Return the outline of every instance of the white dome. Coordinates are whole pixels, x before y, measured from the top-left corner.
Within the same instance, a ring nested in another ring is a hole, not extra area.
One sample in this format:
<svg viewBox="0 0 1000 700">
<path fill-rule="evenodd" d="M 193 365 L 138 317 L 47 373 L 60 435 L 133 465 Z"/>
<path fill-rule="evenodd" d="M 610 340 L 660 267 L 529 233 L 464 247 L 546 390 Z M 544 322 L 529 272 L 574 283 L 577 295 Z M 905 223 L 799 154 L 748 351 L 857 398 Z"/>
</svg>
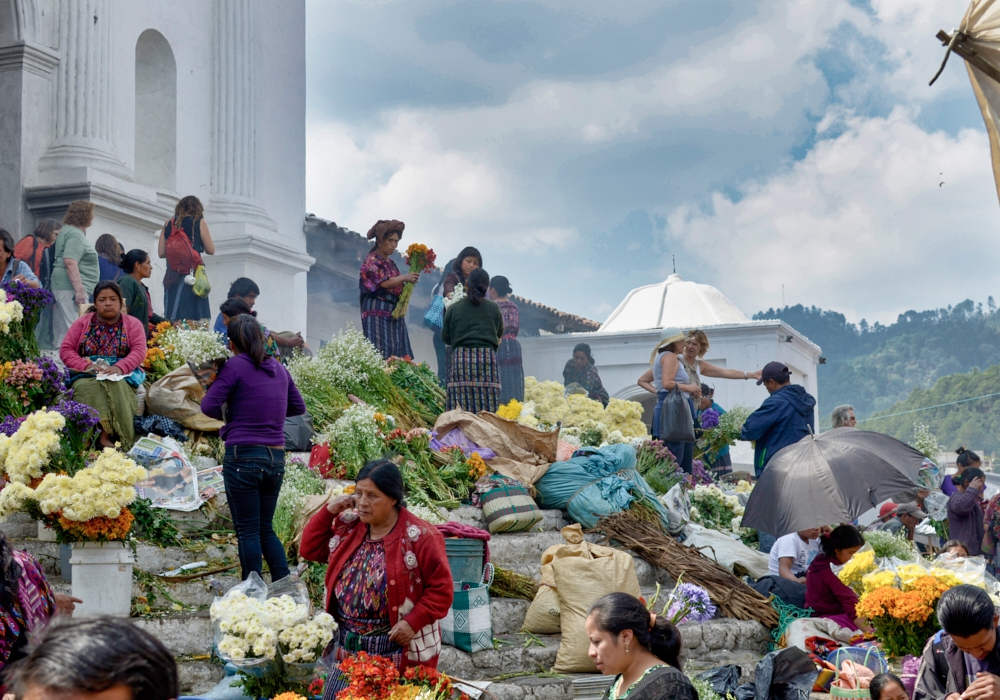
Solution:
<svg viewBox="0 0 1000 700">
<path fill-rule="evenodd" d="M 663 282 L 633 289 L 600 328 L 598 332 L 610 333 L 668 327 L 677 327 L 684 330 L 704 326 L 750 322 L 749 318 L 732 303 L 717 289 L 711 286 L 683 280 L 678 274 L 672 274 Z"/>
</svg>

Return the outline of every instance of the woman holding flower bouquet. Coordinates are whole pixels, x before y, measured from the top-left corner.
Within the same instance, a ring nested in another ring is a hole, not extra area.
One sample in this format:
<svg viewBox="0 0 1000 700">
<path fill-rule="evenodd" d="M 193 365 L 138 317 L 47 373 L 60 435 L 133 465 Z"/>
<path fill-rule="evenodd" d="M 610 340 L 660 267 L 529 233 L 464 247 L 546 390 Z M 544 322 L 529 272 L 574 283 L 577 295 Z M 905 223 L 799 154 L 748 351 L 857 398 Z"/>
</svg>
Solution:
<svg viewBox="0 0 1000 700">
<path fill-rule="evenodd" d="M 89 405 L 99 412 L 101 430 L 100 445 L 112 446 L 118 441 L 126 452 L 135 442 L 134 420 L 137 410 L 136 388 L 146 379 L 141 367 L 147 351 L 145 324 L 127 313 L 121 288 L 114 282 L 106 280 L 97 284 L 94 290 L 94 304 L 86 314 L 71 325 L 60 346 L 60 359 L 71 372 L 69 381 L 76 401 Z"/>
<path fill-rule="evenodd" d="M 386 360 L 392 356 L 412 358 L 413 354 L 410 343 L 405 318 L 393 318 L 393 312 L 396 308 L 405 283 L 418 283 L 419 273 L 401 273 L 391 257 L 396 251 L 405 226 L 403 222 L 395 220 L 380 220 L 367 232 L 367 239 L 375 239 L 375 244 L 362 263 L 359 282 L 362 329 L 365 336 L 380 352 Z"/>
<path fill-rule="evenodd" d="M 333 655 L 337 664 L 360 652 L 391 659 L 399 670 L 416 666 L 436 668 L 441 644 L 439 621 L 446 616 L 453 599 L 453 583 L 441 532 L 405 509 L 403 478 L 397 466 L 385 458 L 367 463 L 358 473 L 355 493 L 334 499 L 312 517 L 303 532 L 300 555 L 309 561 L 326 562 L 326 608 L 339 624 Z M 330 700 L 347 685 L 335 668 L 328 677 L 323 698 Z"/>
<path fill-rule="evenodd" d="M 448 370 L 447 391 L 447 407 L 448 411 L 460 408 L 474 414 L 483 411 L 496 412 L 500 404 L 501 381 L 496 352 L 504 333 L 503 315 L 499 306 L 487 298 L 490 281 L 488 273 L 479 267 L 468 276 L 466 296 L 449 307 L 445 313 L 442 334 L 443 341 L 453 348 Z"/>
</svg>

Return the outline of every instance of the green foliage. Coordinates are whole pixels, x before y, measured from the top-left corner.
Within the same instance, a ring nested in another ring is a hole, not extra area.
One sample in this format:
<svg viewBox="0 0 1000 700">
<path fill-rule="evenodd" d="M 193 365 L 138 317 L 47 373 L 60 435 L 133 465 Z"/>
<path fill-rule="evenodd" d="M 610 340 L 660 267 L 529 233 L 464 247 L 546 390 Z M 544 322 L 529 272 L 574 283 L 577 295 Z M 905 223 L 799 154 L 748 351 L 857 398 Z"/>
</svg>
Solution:
<svg viewBox="0 0 1000 700">
<path fill-rule="evenodd" d="M 853 404 L 859 419 L 906 401 L 914 389 L 927 386 L 947 375 L 967 372 L 994 364 L 1000 348 L 1000 316 L 991 298 L 986 307 L 967 300 L 953 307 L 922 312 L 910 311 L 900 315 L 895 323 L 887 326 L 849 323 L 841 313 L 800 305 L 754 314 L 754 320 L 781 319 L 822 347 L 827 363 L 818 367 L 821 427 L 829 427 L 831 410 L 839 404 Z M 988 432 L 977 420 L 968 430 L 976 439 L 954 438 L 955 446 L 963 442 L 986 446 L 978 437 Z M 941 430 L 931 421 L 930 426 L 938 435 L 948 435 L 951 444 L 951 432 Z M 912 422 L 897 434 L 902 439 L 909 438 Z M 922 413 L 921 421 L 928 422 Z"/>
<path fill-rule="evenodd" d="M 325 481 L 315 472 L 307 466 L 299 462 L 290 461 L 286 463 L 284 477 L 275 510 L 272 522 L 275 533 L 287 548 L 294 537 L 296 523 L 301 513 L 304 499 L 310 495 L 318 495 L 325 492 Z"/>
<path fill-rule="evenodd" d="M 137 498 L 129 507 L 135 519 L 133 525 L 133 533 L 142 541 L 162 547 L 174 546 L 178 544 L 180 539 L 180 534 L 169 514 L 170 511 L 160 508 L 153 508 L 149 499 Z"/>
<path fill-rule="evenodd" d="M 865 421 L 863 428 L 885 433 L 904 441 L 913 441 L 919 426 L 923 426 L 931 433 L 942 438 L 942 449 L 949 450 L 965 445 L 989 451 L 1000 449 L 1000 396 L 997 396 L 888 418 Z M 892 414 L 1000 392 L 1000 364 L 981 371 L 977 369 L 964 374 L 954 374 L 940 378 L 929 388 L 915 389 L 906 399 L 888 407 L 882 414 Z"/>
<path fill-rule="evenodd" d="M 914 556 L 913 549 L 909 541 L 903 537 L 887 531 L 867 531 L 862 534 L 866 543 L 871 545 L 875 552 L 875 556 L 880 558 L 893 557 L 908 561 L 913 560 Z"/>
</svg>

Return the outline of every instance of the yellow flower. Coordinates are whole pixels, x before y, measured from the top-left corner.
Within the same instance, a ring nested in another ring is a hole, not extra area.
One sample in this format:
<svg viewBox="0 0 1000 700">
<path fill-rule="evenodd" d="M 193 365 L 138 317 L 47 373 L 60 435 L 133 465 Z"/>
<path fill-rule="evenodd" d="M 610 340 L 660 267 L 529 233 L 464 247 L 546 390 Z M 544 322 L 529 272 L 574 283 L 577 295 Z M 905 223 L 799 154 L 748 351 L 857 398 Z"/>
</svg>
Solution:
<svg viewBox="0 0 1000 700">
<path fill-rule="evenodd" d="M 497 411 L 498 416 L 506 420 L 516 421 L 520 416 L 523 404 L 519 401 L 515 399 L 511 399 L 507 404 L 501 405 Z"/>
<path fill-rule="evenodd" d="M 896 577 L 892 572 L 883 570 L 866 574 L 862 578 L 863 591 L 866 593 L 882 587 L 891 587 L 895 585 Z"/>
<path fill-rule="evenodd" d="M 875 566 L 874 557 L 874 551 L 870 550 L 856 553 L 848 563 L 838 572 L 838 576 L 842 582 L 856 590 L 860 590 L 862 585 L 862 577 L 866 574 L 874 570 Z"/>
</svg>

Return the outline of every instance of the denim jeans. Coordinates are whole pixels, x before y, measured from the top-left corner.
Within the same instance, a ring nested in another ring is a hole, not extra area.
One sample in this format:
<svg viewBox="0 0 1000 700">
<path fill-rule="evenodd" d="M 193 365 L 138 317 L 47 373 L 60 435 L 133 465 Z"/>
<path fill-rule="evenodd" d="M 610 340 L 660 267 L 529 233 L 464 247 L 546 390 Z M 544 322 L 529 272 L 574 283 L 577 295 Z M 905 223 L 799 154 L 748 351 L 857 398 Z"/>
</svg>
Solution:
<svg viewBox="0 0 1000 700">
<path fill-rule="evenodd" d="M 252 570 L 262 575 L 262 559 L 267 561 L 272 582 L 288 576 L 289 571 L 284 548 L 273 529 L 272 522 L 284 474 L 285 450 L 259 445 L 234 445 L 226 447 L 223 469 L 224 483 L 238 541 L 238 549 L 243 579 L 247 578 Z"/>
<path fill-rule="evenodd" d="M 767 533 L 758 530 L 759 550 L 760 552 L 769 554 L 777 538 Z"/>
</svg>

